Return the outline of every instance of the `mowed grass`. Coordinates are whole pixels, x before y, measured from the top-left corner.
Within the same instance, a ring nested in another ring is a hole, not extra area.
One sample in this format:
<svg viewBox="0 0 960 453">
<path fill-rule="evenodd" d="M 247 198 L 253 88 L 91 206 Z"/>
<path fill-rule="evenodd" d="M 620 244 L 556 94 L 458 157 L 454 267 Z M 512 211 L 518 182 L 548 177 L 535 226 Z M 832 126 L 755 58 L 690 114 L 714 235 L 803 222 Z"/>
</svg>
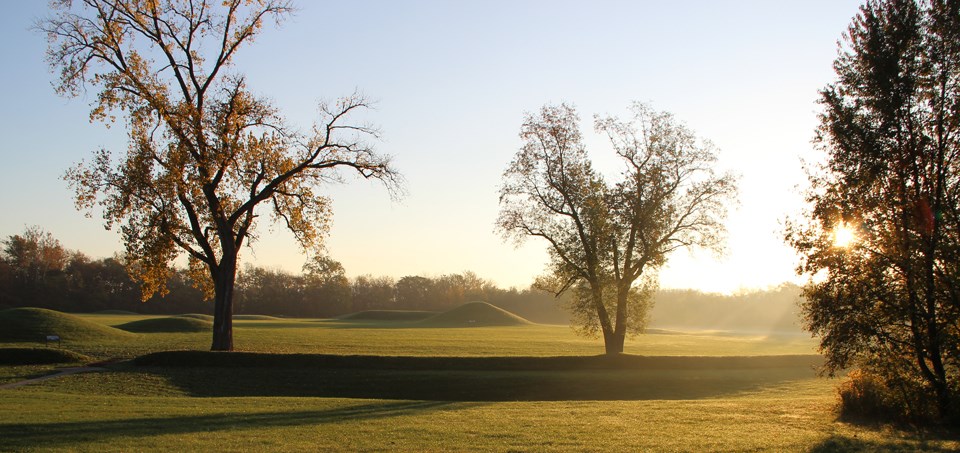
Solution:
<svg viewBox="0 0 960 453">
<path fill-rule="evenodd" d="M 234 320 L 236 350 L 256 352 L 336 354 L 345 355 L 426 356 L 527 356 L 594 355 L 603 353 L 602 339 L 587 338 L 576 335 L 569 326 L 531 324 L 512 326 L 452 328 L 434 327 L 424 328 L 412 323 L 376 320 L 302 319 L 270 319 L 266 320 Z M 627 339 L 625 353 L 640 355 L 724 356 L 815 354 L 815 341 L 804 335 L 755 334 L 725 335 L 693 332 L 678 334 L 649 334 Z M 63 339 L 63 347 L 100 359 L 130 358 L 156 351 L 184 349 L 209 350 L 211 336 L 209 332 L 164 332 L 131 334 L 119 340 L 75 341 L 65 335 Z M 114 327 L 140 320 L 166 318 L 161 316 L 99 314 L 80 314 L 74 316 L 105 326 Z M 0 342 L 0 347 L 11 345 Z"/>
<path fill-rule="evenodd" d="M 648 368 L 543 370 L 421 369 L 379 369 L 304 367 L 197 367 L 113 365 L 108 371 L 67 376 L 0 392 L 0 451 L 586 451 L 956 451 L 960 446 L 956 441 L 921 438 L 888 429 L 857 426 L 838 422 L 834 413 L 836 380 L 817 377 L 808 357 L 786 360 L 772 356 L 762 367 L 715 367 L 670 365 L 672 359 Z M 587 356 L 602 353 L 602 341 L 577 337 L 568 327 L 534 325 L 510 327 L 414 328 L 395 323 L 268 319 L 236 322 L 236 343 L 239 350 L 270 353 L 469 358 Z M 729 360 L 695 356 L 771 356 L 813 353 L 814 341 L 804 337 L 767 335 L 723 335 L 695 333 L 642 335 L 627 342 L 626 353 L 651 356 L 684 356 L 687 364 L 725 363 Z M 155 351 L 182 349 L 206 350 L 211 336 L 207 333 L 139 333 L 124 340 L 66 341 L 64 347 L 96 358 L 133 357 Z M 81 315 L 106 327 L 146 318 L 138 315 Z M 34 366 L 0 367 L 0 383 L 19 373 L 35 375 L 50 369 Z"/>
<path fill-rule="evenodd" d="M 4 449 L 22 451 L 488 451 L 955 451 L 960 445 L 952 441 L 926 440 L 889 430 L 865 428 L 836 422 L 832 413 L 832 380 L 808 380 L 715 398 L 680 400 L 497 402 L 418 401 L 296 397 L 224 397 L 83 395 L 30 388 L 0 393 L 0 433 Z M 79 375 L 62 378 L 68 380 L 92 375 Z"/>
</svg>

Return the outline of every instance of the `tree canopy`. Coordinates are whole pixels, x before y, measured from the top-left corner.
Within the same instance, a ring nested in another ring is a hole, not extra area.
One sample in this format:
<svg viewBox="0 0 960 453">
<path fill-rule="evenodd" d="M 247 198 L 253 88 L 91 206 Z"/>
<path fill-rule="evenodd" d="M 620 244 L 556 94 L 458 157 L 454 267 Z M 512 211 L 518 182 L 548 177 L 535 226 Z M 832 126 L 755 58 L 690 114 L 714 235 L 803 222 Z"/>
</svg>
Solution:
<svg viewBox="0 0 960 453">
<path fill-rule="evenodd" d="M 837 80 L 820 91 L 822 112 L 816 141 L 826 156 L 825 164 L 812 169 L 807 212 L 788 226 L 787 239 L 803 258 L 799 271 L 816 277 L 804 289 L 803 312 L 807 328 L 820 337 L 829 372 L 857 365 L 880 382 L 888 392 L 891 407 L 883 410 L 916 420 L 922 418 L 957 419 L 957 398 L 960 385 L 960 174 L 960 1 L 889 0 L 867 2 L 849 27 L 834 64 Z"/>
<path fill-rule="evenodd" d="M 624 164 L 619 179 L 611 183 L 594 169 L 584 144 L 576 111 L 571 105 L 545 106 L 536 114 L 527 114 L 520 131 L 523 145 L 504 173 L 497 227 L 505 236 L 519 241 L 536 236 L 548 242 L 551 260 L 548 274 L 538 280 L 538 286 L 559 295 L 573 289 L 573 312 L 583 333 L 602 333 L 607 354 L 621 353 L 626 333 L 641 331 L 657 284 L 655 274 L 673 250 L 691 246 L 717 248 L 721 244 L 727 205 L 737 195 L 734 175 L 716 173 L 713 168 L 716 158 L 714 149 L 666 112 L 658 112 L 638 102 L 631 106 L 631 117 L 626 121 L 613 117 L 595 117 L 595 129 L 609 138 L 614 152 Z"/>
<path fill-rule="evenodd" d="M 58 73 L 57 91 L 73 97 L 92 87 L 97 93 L 90 115 L 91 121 L 113 122 L 116 115 L 124 118 L 129 138 L 127 149 L 117 158 L 108 150 L 97 151 L 92 159 L 69 170 L 64 177 L 75 191 L 77 208 L 89 210 L 99 206 L 108 227 L 120 226 L 132 274 L 142 281 L 144 298 L 162 289 L 171 275 L 169 263 L 182 254 L 188 256 L 198 282 L 205 282 L 215 301 L 213 350 L 232 350 L 232 296 L 240 249 L 255 239 L 259 218 L 266 214 L 289 229 L 306 251 L 320 252 L 330 221 L 330 200 L 321 194 L 324 183 L 342 179 L 337 169 L 351 169 L 364 178 L 380 179 L 391 189 L 399 188 L 399 178 L 388 157 L 374 151 L 371 142 L 379 137 L 376 129 L 353 119 L 355 114 L 370 107 L 369 101 L 358 93 L 320 106 L 321 118 L 308 133 L 292 127 L 267 99 L 254 95 L 231 60 L 271 22 L 278 23 L 293 10 L 290 2 L 281 0 L 174 0 L 161 2 L 146 0 L 52 1 L 55 15 L 37 24 L 49 37 L 48 61 Z"/>
</svg>

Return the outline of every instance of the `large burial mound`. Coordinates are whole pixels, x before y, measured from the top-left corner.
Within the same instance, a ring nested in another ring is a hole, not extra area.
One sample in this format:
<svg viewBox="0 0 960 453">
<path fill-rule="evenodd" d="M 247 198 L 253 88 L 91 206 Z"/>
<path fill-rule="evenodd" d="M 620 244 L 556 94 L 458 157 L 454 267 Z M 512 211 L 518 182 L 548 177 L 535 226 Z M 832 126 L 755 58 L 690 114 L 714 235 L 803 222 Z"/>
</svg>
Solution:
<svg viewBox="0 0 960 453">
<path fill-rule="evenodd" d="M 49 334 L 59 336 L 63 342 L 128 338 L 131 334 L 122 330 L 106 326 L 72 315 L 47 309 L 24 307 L 0 311 L 0 341 L 11 342 L 43 342 Z"/>
<path fill-rule="evenodd" d="M 531 324 L 529 321 L 517 315 L 485 302 L 471 302 L 448 311 L 435 315 L 416 324 L 425 327 L 468 327 L 491 326 L 514 326 Z"/>
<path fill-rule="evenodd" d="M 188 317 L 177 316 L 179 317 L 154 318 L 141 320 L 130 322 L 116 326 L 117 328 L 132 332 L 143 333 L 185 333 L 211 331 L 213 324 L 209 321 Z"/>
<path fill-rule="evenodd" d="M 437 312 L 431 311 L 399 310 L 368 310 L 345 315 L 337 318 L 341 320 L 360 321 L 418 321 L 426 319 L 437 314 Z"/>
</svg>

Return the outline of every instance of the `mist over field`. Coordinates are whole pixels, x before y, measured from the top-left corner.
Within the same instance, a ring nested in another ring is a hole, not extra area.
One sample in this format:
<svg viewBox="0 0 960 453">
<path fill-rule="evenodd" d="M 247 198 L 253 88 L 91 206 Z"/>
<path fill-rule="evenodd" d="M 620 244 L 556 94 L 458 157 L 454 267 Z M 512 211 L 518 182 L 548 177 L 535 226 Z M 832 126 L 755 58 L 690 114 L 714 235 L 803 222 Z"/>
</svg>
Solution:
<svg viewBox="0 0 960 453">
<path fill-rule="evenodd" d="M 782 333 L 803 334 L 798 313 L 801 294 L 801 288 L 792 284 L 784 284 L 778 287 L 760 291 L 753 291 L 729 295 L 702 292 L 691 290 L 668 289 L 657 292 L 655 298 L 656 303 L 651 311 L 649 328 L 688 330 L 709 330 L 766 333 Z"/>
</svg>

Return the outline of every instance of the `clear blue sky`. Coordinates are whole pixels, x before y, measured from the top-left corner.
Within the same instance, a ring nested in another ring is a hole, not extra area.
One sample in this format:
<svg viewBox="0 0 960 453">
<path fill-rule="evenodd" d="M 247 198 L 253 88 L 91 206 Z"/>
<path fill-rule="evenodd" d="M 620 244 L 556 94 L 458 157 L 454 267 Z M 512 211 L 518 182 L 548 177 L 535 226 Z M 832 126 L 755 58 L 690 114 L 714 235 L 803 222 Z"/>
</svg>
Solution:
<svg viewBox="0 0 960 453">
<path fill-rule="evenodd" d="M 859 0 L 760 1 L 541 1 L 301 1 L 300 11 L 279 28 L 269 28 L 234 61 L 255 92 L 273 99 L 292 123 L 308 128 L 315 118 L 316 103 L 359 90 L 380 102 L 370 117 L 385 133 L 378 150 L 392 155 L 407 180 L 408 197 L 393 203 L 380 186 L 363 181 L 330 187 L 336 217 L 327 248 L 351 275 L 434 275 L 470 270 L 503 286 L 525 287 L 545 268 L 545 244 L 533 240 L 517 250 L 493 233 L 500 175 L 520 144 L 518 133 L 523 114 L 547 103 L 568 102 L 576 105 L 589 132 L 593 114 L 624 114 L 629 101 L 640 100 L 672 113 L 721 149 L 721 166 L 741 173 L 741 204 L 731 212 L 727 255 L 718 258 L 707 252 L 677 252 L 661 275 L 661 286 L 723 291 L 758 288 L 794 280 L 795 255 L 781 240 L 779 223 L 801 205 L 798 187 L 805 184 L 800 158 L 816 158 L 811 142 L 817 122 L 817 90 L 831 81 L 838 40 L 857 10 Z M 0 238 L 21 232 L 28 225 L 38 225 L 53 233 L 65 246 L 101 258 L 121 249 L 117 232 L 104 231 L 101 220 L 76 212 L 61 174 L 100 146 L 122 152 L 126 144 L 121 122 L 111 129 L 86 121 L 93 91 L 85 98 L 57 98 L 51 86 L 53 77 L 44 61 L 45 36 L 28 29 L 35 20 L 47 14 L 45 1 L 4 1 L 0 23 L 1 61 L 0 144 Z M 246 262 L 298 272 L 304 260 L 289 234 L 264 226 L 263 237 L 243 258 Z M 606 142 L 588 133 L 588 144 L 601 166 L 610 161 Z"/>
</svg>

